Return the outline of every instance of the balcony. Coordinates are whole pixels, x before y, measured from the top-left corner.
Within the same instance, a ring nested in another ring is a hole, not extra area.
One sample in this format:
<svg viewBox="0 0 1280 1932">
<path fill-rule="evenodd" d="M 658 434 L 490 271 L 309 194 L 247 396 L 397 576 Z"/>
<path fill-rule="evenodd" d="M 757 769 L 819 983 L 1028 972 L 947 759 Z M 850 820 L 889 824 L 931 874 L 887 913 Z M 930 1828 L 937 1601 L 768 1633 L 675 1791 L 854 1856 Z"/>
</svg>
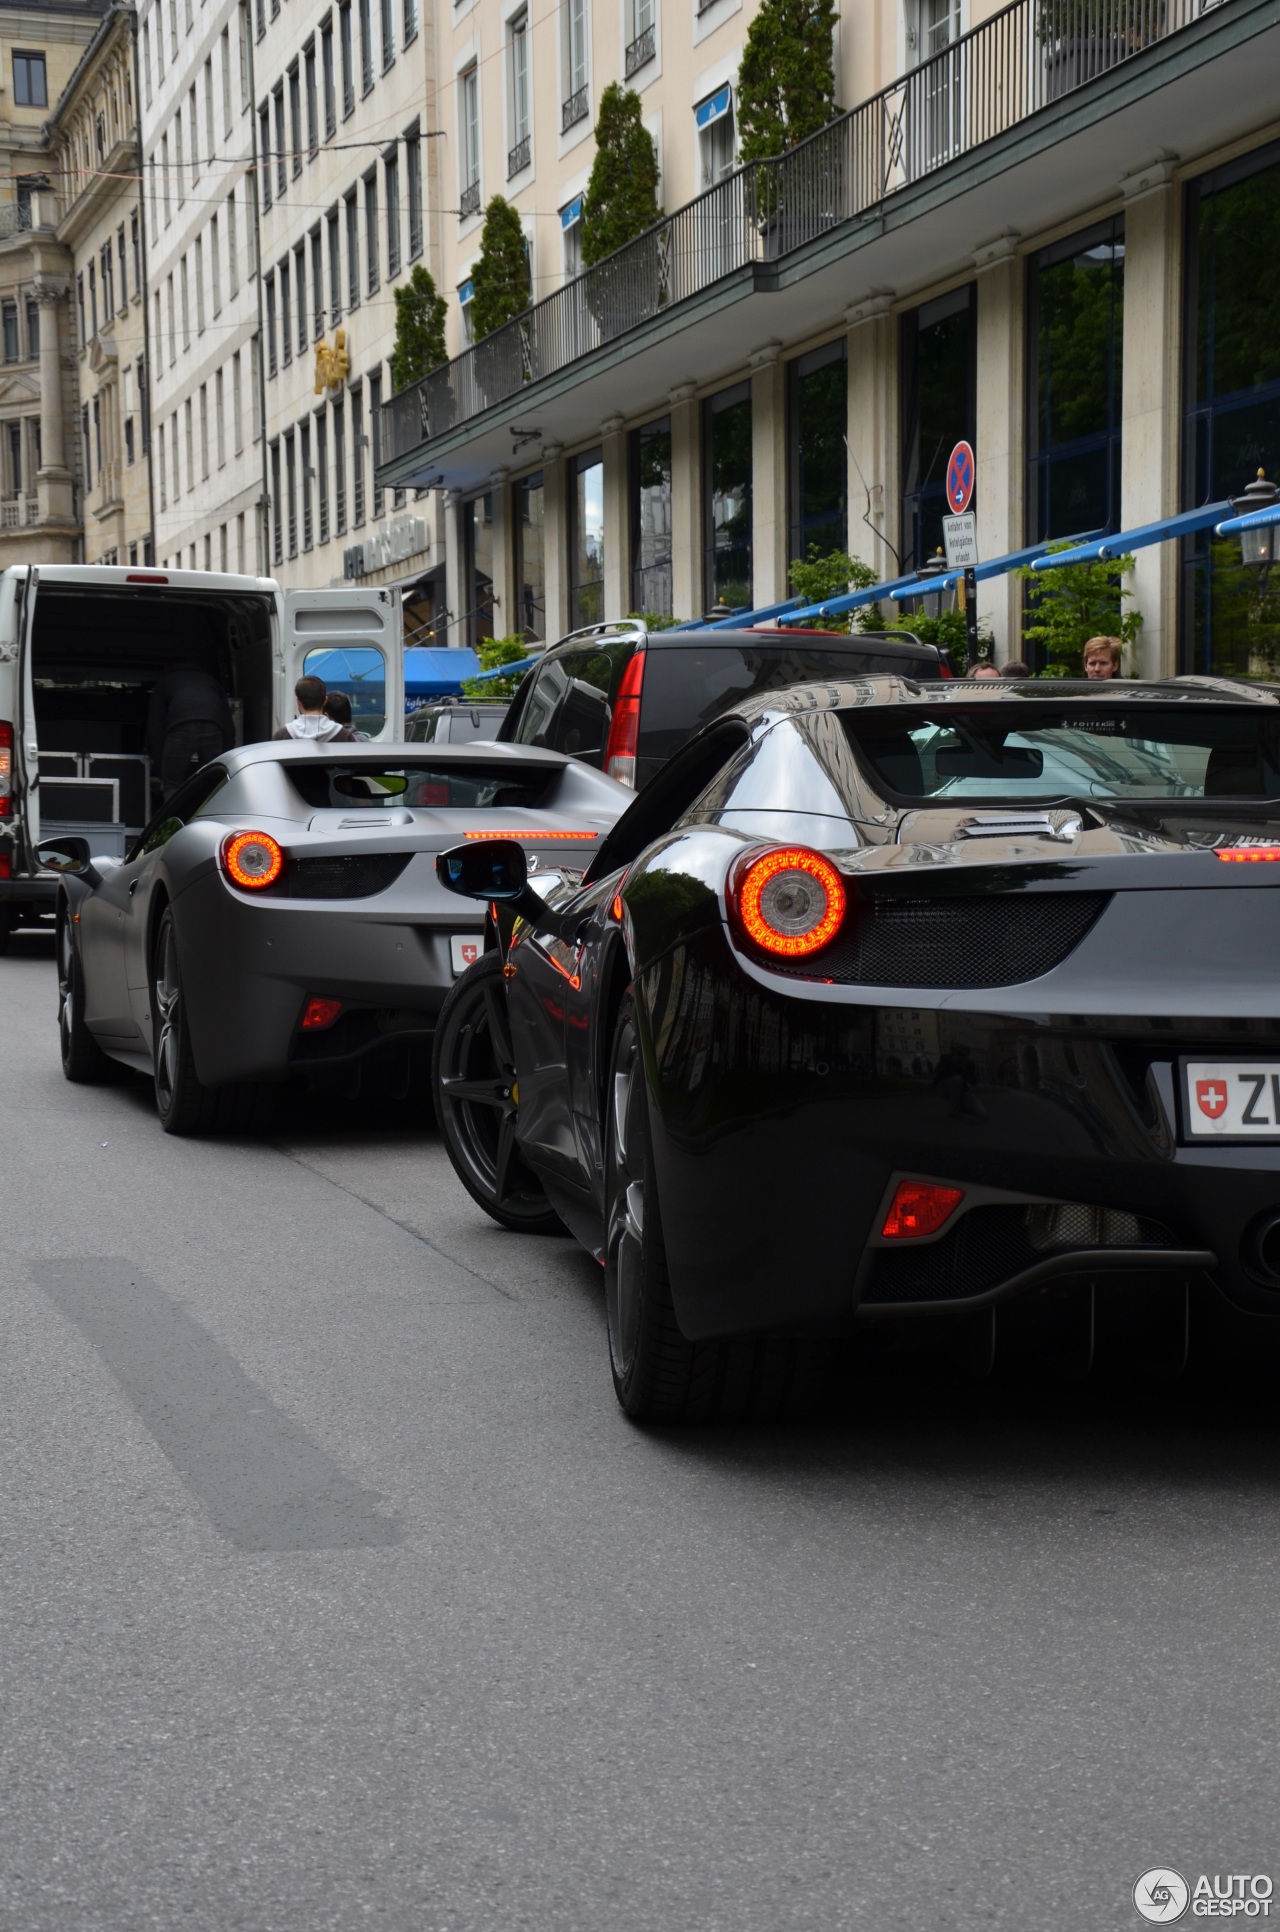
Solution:
<svg viewBox="0 0 1280 1932">
<path fill-rule="evenodd" d="M 38 498 L 33 495 L 19 495 L 0 498 L 0 529 L 13 530 L 36 524 L 39 518 Z"/>
<path fill-rule="evenodd" d="M 508 152 L 506 174 L 508 181 L 529 166 L 531 157 L 531 137 L 527 134 Z"/>
<path fill-rule="evenodd" d="M 571 127 L 588 116 L 589 110 L 589 89 L 584 85 L 562 103 L 562 133 L 567 133 Z"/>
<path fill-rule="evenodd" d="M 464 187 L 461 193 L 459 207 L 459 217 L 464 219 L 479 212 L 481 192 L 479 180 L 475 180 Z"/>
<path fill-rule="evenodd" d="M 1198 151 L 1261 123 L 1264 74 L 1280 80 L 1280 32 L 1271 0 L 1014 0 L 1011 4 L 783 157 L 747 165 L 385 405 L 379 486 L 475 486 L 510 456 L 501 425 L 530 414 L 544 397 L 557 397 L 556 442 L 596 434 L 602 416 L 648 407 L 672 386 L 672 340 L 680 336 L 680 379 L 706 380 L 746 362 L 767 335 L 784 340 L 836 323 L 848 307 L 878 289 L 919 287 L 930 276 L 973 270 L 974 255 L 990 238 L 1044 228 L 1115 195 L 1118 182 L 1161 153 L 1178 153 L 1194 124 Z"/>
<path fill-rule="evenodd" d="M 629 79 L 656 56 L 656 29 L 651 25 L 627 45 L 625 52 L 625 77 Z"/>
</svg>

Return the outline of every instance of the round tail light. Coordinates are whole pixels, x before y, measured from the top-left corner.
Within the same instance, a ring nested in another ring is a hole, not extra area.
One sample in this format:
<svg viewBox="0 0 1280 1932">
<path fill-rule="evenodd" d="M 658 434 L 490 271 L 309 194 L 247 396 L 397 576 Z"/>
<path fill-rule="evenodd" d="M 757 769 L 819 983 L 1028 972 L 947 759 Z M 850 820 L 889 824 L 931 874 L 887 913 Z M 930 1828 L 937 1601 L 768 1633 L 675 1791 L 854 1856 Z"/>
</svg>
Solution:
<svg viewBox="0 0 1280 1932">
<path fill-rule="evenodd" d="M 842 924 L 848 899 L 838 870 L 821 854 L 803 847 L 784 847 L 763 853 L 744 865 L 732 885 L 731 900 L 744 933 L 761 950 L 781 957 L 800 958 L 818 952 L 833 939 Z"/>
<path fill-rule="evenodd" d="M 280 876 L 284 862 L 283 849 L 271 835 L 257 831 L 246 831 L 228 835 L 222 846 L 222 861 L 228 877 L 239 887 L 246 890 L 258 890 L 270 886 Z"/>
</svg>

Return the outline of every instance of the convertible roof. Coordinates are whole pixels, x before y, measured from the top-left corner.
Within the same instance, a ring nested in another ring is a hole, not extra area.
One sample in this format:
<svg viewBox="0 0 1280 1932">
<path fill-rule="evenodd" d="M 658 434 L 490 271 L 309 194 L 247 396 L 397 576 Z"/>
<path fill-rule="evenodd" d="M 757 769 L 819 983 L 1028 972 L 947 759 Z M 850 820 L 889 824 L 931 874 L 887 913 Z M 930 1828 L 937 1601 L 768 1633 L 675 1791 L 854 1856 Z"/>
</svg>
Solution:
<svg viewBox="0 0 1280 1932">
<path fill-rule="evenodd" d="M 1022 679 L 960 679 L 927 684 L 898 676 L 869 674 L 863 677 L 817 682 L 759 693 L 730 708 L 727 715 L 737 715 L 751 724 L 792 714 L 925 704 L 929 706 L 1024 705 L 1030 701 L 1056 703 L 1085 701 L 1102 709 L 1121 704 L 1237 704 L 1280 705 L 1280 686 L 1188 675 L 1163 681 Z"/>
</svg>

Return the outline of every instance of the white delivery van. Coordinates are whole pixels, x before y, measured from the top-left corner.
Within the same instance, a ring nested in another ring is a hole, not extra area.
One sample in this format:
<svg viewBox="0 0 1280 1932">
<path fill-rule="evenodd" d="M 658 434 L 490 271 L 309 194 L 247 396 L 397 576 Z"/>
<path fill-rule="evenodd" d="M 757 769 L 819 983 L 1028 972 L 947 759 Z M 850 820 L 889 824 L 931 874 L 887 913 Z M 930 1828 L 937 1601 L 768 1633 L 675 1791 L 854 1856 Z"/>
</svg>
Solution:
<svg viewBox="0 0 1280 1932">
<path fill-rule="evenodd" d="M 27 565 L 0 571 L 0 952 L 14 927 L 53 908 L 58 878 L 37 869 L 37 840 L 72 832 L 88 838 L 93 853 L 120 856 L 161 802 L 148 731 L 149 696 L 158 679 L 181 664 L 210 671 L 228 694 L 238 744 L 263 740 L 294 715 L 293 685 L 306 669 L 352 695 L 356 723 L 372 737 L 399 740 L 404 732 L 403 641 L 398 589 L 381 587 L 283 592 L 273 580 L 248 576 L 131 567 Z"/>
</svg>

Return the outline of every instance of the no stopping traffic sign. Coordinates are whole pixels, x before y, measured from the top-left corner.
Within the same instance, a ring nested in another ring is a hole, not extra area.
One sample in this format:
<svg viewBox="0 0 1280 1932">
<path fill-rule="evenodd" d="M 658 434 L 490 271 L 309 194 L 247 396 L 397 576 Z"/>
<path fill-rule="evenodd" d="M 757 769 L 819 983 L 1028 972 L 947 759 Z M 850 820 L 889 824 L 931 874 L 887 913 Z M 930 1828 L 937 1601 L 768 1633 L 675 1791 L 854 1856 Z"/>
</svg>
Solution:
<svg viewBox="0 0 1280 1932">
<path fill-rule="evenodd" d="M 972 499 L 976 478 L 976 462 L 972 446 L 966 441 L 960 441 L 953 450 L 948 463 L 946 477 L 946 494 L 949 507 L 953 514 L 961 514 L 967 510 Z"/>
</svg>

